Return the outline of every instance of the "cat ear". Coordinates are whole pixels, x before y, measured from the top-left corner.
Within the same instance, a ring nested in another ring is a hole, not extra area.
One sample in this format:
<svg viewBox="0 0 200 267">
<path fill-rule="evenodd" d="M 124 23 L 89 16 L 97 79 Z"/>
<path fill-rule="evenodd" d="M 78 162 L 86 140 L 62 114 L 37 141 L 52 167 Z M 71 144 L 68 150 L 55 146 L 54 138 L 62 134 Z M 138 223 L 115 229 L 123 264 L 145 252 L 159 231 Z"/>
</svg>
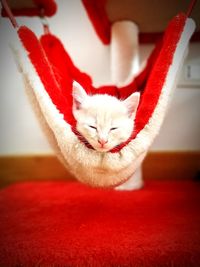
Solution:
<svg viewBox="0 0 200 267">
<path fill-rule="evenodd" d="M 81 105 L 86 98 L 87 96 L 87 94 L 81 85 L 75 81 L 73 81 L 73 88 L 72 92 L 73 98 L 73 108 L 77 110 L 78 109 L 80 109 Z"/>
<path fill-rule="evenodd" d="M 128 110 L 128 113 L 130 117 L 135 116 L 135 114 L 137 110 L 139 104 L 140 98 L 140 94 L 139 92 L 135 92 L 126 99 L 123 101 Z"/>
</svg>

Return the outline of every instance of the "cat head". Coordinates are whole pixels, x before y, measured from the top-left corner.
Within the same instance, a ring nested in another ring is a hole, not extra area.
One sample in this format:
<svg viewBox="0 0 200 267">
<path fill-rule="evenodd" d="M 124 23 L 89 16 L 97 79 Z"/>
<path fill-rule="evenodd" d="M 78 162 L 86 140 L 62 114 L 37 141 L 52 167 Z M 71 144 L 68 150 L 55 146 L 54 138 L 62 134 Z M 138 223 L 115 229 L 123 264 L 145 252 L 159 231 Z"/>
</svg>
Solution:
<svg viewBox="0 0 200 267">
<path fill-rule="evenodd" d="M 94 149 L 101 152 L 106 152 L 112 149 L 118 145 L 126 141 L 131 136 L 134 126 L 134 120 L 139 102 L 140 96 L 138 92 L 134 93 L 124 100 L 120 100 L 115 97 L 104 94 L 100 95 L 100 94 L 93 95 L 91 96 L 87 94 L 80 84 L 73 82 L 73 113 L 75 118 L 77 122 L 76 128 L 79 133 L 85 138 Z"/>
</svg>

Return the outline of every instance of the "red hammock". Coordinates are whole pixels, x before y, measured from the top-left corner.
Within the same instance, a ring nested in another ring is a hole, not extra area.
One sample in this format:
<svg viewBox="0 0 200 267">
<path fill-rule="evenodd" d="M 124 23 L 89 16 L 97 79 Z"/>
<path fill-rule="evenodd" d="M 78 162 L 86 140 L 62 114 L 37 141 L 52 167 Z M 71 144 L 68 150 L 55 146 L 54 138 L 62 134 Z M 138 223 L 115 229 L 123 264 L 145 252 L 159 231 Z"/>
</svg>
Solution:
<svg viewBox="0 0 200 267">
<path fill-rule="evenodd" d="M 39 41 L 32 31 L 25 27 L 21 27 L 18 31 L 19 36 L 24 46 L 28 52 L 31 60 L 40 78 L 53 102 L 63 115 L 66 122 L 75 127 L 76 123 L 72 113 L 72 95 L 71 91 L 72 87 L 72 82 L 75 80 L 81 84 L 89 94 L 104 93 L 115 96 L 120 99 L 124 99 L 130 95 L 135 91 L 141 91 L 141 98 L 139 107 L 136 116 L 135 123 L 136 127 L 129 140 L 111 151 L 113 152 L 120 151 L 123 147 L 136 137 L 139 132 L 144 128 L 152 114 L 158 101 L 162 89 L 165 82 L 166 75 L 172 62 L 177 43 L 183 30 L 187 17 L 183 14 L 178 14 L 169 24 L 163 38 L 156 46 L 148 60 L 146 67 L 130 84 L 122 88 L 118 88 L 115 86 L 106 86 L 95 88 L 92 84 L 91 79 L 87 74 L 80 72 L 80 70 L 75 67 L 69 55 L 58 38 L 51 34 L 43 35 Z"/>
<path fill-rule="evenodd" d="M 29 80 L 29 93 L 32 94 L 36 105 L 40 107 L 40 113 L 38 116 L 44 118 L 43 124 L 49 125 L 48 133 L 53 141 L 57 152 L 62 161 L 78 179 L 89 184 L 99 186 L 105 186 L 116 185 L 125 181 L 133 174 L 141 163 L 149 147 L 158 133 L 163 120 L 170 94 L 175 84 L 177 73 L 182 63 L 187 45 L 195 27 L 193 21 L 187 18 L 187 15 L 181 13 L 174 17 L 170 22 L 164 34 L 163 38 L 159 41 L 151 54 L 143 71 L 126 86 L 122 87 L 112 86 L 103 86 L 96 89 L 93 85 L 90 76 L 80 71 L 74 64 L 59 39 L 50 33 L 43 35 L 39 40 L 31 30 L 24 26 L 18 28 L 17 32 L 23 46 L 24 60 L 32 64 L 31 69 L 31 74 L 27 74 L 27 71 L 22 63 L 20 62 L 22 72 L 25 76 L 25 80 Z M 135 128 L 129 140 L 121 144 L 110 151 L 105 155 L 102 162 L 102 155 L 93 150 L 89 143 L 86 148 L 85 142 L 80 143 L 77 139 L 83 140 L 80 136 L 76 136 L 76 122 L 72 112 L 72 85 L 73 81 L 80 83 L 89 94 L 108 94 L 116 97 L 120 99 L 125 99 L 135 91 L 139 91 L 141 94 L 140 102 L 135 119 Z M 25 48 L 26 56 L 24 53 Z"/>
</svg>

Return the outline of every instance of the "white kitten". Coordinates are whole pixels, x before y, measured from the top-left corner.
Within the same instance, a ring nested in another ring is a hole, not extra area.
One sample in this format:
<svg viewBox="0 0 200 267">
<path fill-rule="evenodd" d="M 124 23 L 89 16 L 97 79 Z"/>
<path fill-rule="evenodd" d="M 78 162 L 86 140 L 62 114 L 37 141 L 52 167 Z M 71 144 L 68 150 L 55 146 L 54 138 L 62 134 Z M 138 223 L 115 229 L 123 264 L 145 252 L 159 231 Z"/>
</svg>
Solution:
<svg viewBox="0 0 200 267">
<path fill-rule="evenodd" d="M 139 102 L 140 96 L 138 92 L 134 93 L 124 100 L 119 100 L 115 97 L 110 96 L 105 94 L 98 94 L 90 96 L 85 91 L 78 83 L 74 82 L 73 85 L 73 113 L 75 118 L 77 122 L 76 129 L 88 142 L 94 149 L 100 152 L 105 152 L 109 151 L 118 145 L 126 141 L 131 136 L 134 126 L 134 120 Z"/>
</svg>

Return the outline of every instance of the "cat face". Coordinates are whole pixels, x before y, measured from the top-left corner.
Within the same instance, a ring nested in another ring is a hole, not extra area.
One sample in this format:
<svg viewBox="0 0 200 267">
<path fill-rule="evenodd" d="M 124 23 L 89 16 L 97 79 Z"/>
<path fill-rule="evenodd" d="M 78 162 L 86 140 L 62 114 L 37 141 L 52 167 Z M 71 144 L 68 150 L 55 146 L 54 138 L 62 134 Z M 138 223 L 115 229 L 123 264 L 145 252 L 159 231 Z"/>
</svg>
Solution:
<svg viewBox="0 0 200 267">
<path fill-rule="evenodd" d="M 77 123 L 76 127 L 78 131 L 90 144 L 95 150 L 102 152 L 106 152 L 112 149 L 118 145 L 126 141 L 130 136 L 133 130 L 134 126 L 134 120 L 140 97 L 139 93 L 135 93 L 130 96 L 125 100 L 121 101 L 114 97 L 107 95 L 98 95 L 88 96 L 84 90 L 78 83 L 74 82 L 73 85 L 73 114 L 76 119 Z"/>
</svg>

